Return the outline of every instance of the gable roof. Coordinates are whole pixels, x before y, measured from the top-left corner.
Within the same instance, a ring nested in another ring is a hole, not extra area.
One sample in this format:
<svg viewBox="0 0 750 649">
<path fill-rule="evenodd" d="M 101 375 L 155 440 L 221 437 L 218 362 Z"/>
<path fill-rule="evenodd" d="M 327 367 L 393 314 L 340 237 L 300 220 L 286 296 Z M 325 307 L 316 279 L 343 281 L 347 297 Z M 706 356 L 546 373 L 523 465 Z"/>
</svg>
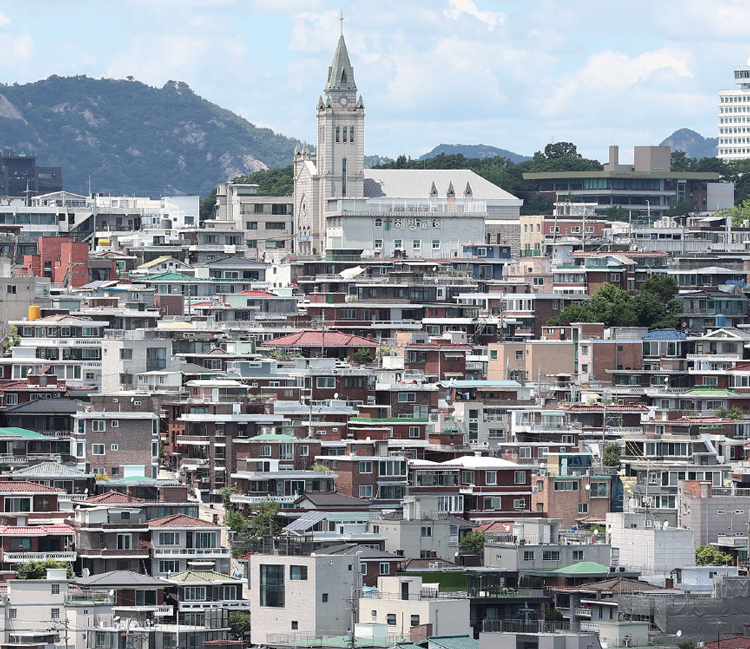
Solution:
<svg viewBox="0 0 750 649">
<path fill-rule="evenodd" d="M 352 334 L 344 333 L 337 331 L 306 330 L 301 332 L 290 334 L 262 342 L 264 346 L 273 347 L 354 347 L 358 348 L 377 347 L 379 342 Z"/>
<path fill-rule="evenodd" d="M 186 570 L 169 577 L 170 581 L 186 582 L 190 583 L 199 582 L 236 581 L 240 581 L 235 576 L 228 575 L 212 570 Z"/>
<path fill-rule="evenodd" d="M 332 493 L 307 493 L 300 497 L 296 502 L 308 501 L 315 506 L 323 508 L 328 507 L 369 507 L 369 501 L 337 492 Z"/>
<path fill-rule="evenodd" d="M 68 398 L 60 398 L 56 399 L 41 399 L 26 402 L 13 406 L 6 407 L 5 412 L 16 414 L 44 414 L 51 413 L 63 415 L 76 413 L 82 404 L 78 401 Z"/>
<path fill-rule="evenodd" d="M 55 462 L 44 462 L 39 464 L 15 470 L 10 474 L 5 474 L 9 477 L 14 478 L 15 476 L 52 477 L 63 477 L 82 478 L 92 477 L 94 474 L 87 474 L 74 468 Z"/>
<path fill-rule="evenodd" d="M 470 170 L 466 169 L 436 170 L 402 169 L 364 169 L 364 198 L 429 199 L 431 186 L 435 183 L 438 193 L 438 198 L 445 198 L 451 183 L 462 187 L 470 182 L 473 192 L 472 199 L 480 201 L 485 200 L 510 200 L 520 204 L 521 200 Z"/>
<path fill-rule="evenodd" d="M 138 503 L 146 502 L 139 498 L 127 496 L 127 495 L 114 490 L 111 490 L 88 498 L 85 502 L 89 503 L 104 504 L 115 504 Z"/>
<path fill-rule="evenodd" d="M 149 527 L 172 527 L 176 528 L 197 527 L 204 527 L 217 528 L 222 526 L 182 513 L 178 513 L 148 521 Z"/>
<path fill-rule="evenodd" d="M 363 545 L 352 543 L 343 543 L 343 544 L 317 549 L 314 552 L 315 555 L 360 556 L 363 560 L 371 559 L 375 560 L 394 561 L 401 560 L 401 556 L 384 551 L 373 549 Z"/>
<path fill-rule="evenodd" d="M 5 493 L 45 492 L 50 493 L 65 493 L 65 489 L 46 486 L 38 483 L 23 480 L 19 481 L 11 481 L 4 477 L 0 482 L 0 494 Z"/>
<path fill-rule="evenodd" d="M 99 586 L 103 587 L 120 586 L 154 586 L 165 587 L 169 585 L 166 582 L 160 579 L 148 575 L 136 573 L 132 571 L 110 571 L 87 577 L 77 578 L 76 583 L 81 586 Z"/>
</svg>

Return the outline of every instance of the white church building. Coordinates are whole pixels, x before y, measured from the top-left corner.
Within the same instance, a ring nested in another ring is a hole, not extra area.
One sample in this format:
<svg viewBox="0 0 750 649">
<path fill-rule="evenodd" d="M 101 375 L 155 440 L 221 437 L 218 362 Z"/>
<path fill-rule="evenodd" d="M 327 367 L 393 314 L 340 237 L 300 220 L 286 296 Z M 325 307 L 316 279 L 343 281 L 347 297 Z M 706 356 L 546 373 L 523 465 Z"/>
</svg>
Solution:
<svg viewBox="0 0 750 649">
<path fill-rule="evenodd" d="M 485 244 L 485 219 L 518 221 L 522 201 L 469 170 L 364 169 L 364 103 L 357 89 L 343 34 L 337 46 L 324 91 L 317 104 L 317 147 L 314 155 L 304 146 L 294 152 L 294 211 L 298 255 L 321 254 L 389 258 L 397 256 L 416 258 L 460 258 L 463 244 Z"/>
</svg>

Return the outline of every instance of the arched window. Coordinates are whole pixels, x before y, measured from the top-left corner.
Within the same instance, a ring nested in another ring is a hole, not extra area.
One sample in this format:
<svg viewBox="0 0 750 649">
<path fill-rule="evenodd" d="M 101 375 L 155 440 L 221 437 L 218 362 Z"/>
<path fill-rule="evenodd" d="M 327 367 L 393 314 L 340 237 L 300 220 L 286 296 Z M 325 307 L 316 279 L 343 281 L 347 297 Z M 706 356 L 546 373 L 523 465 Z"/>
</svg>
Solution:
<svg viewBox="0 0 750 649">
<path fill-rule="evenodd" d="M 337 126 L 335 130 L 335 141 L 338 142 L 340 141 L 340 127 Z"/>
<path fill-rule="evenodd" d="M 375 227 L 382 227 L 383 222 L 381 218 L 376 218 L 375 221 Z"/>
<path fill-rule="evenodd" d="M 350 142 L 354 142 L 354 126 L 350 127 Z"/>
<path fill-rule="evenodd" d="M 342 196 L 346 196 L 346 178 L 347 168 L 346 170 L 347 163 L 346 158 L 342 158 Z"/>
</svg>

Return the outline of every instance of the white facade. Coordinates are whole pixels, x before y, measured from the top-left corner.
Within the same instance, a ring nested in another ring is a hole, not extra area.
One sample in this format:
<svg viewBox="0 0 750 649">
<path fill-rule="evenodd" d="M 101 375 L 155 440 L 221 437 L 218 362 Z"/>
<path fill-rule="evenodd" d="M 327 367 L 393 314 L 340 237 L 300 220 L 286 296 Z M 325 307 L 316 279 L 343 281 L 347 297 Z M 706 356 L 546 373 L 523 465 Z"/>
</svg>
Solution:
<svg viewBox="0 0 750 649">
<path fill-rule="evenodd" d="M 734 82 L 732 88 L 718 91 L 718 157 L 724 160 L 736 160 L 750 157 L 750 60 L 747 65 L 734 67 Z"/>
<path fill-rule="evenodd" d="M 645 574 L 668 573 L 677 567 L 695 565 L 695 534 L 693 530 L 676 528 L 655 529 L 648 514 L 623 512 L 625 513 L 607 513 L 606 518 L 607 529 L 612 547 L 619 549 L 619 564 L 630 570 L 638 570 Z"/>
</svg>

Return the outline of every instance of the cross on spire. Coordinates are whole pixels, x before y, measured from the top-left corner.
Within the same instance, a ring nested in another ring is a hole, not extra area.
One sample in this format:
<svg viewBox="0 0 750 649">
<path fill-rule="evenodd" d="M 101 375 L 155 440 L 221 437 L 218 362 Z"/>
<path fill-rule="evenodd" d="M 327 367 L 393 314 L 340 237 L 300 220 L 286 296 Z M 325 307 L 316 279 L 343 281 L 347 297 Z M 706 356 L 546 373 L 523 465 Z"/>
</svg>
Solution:
<svg viewBox="0 0 750 649">
<path fill-rule="evenodd" d="M 343 14 L 343 10 L 341 10 L 340 15 L 340 32 L 343 37 L 343 23 L 344 19 Z"/>
</svg>

